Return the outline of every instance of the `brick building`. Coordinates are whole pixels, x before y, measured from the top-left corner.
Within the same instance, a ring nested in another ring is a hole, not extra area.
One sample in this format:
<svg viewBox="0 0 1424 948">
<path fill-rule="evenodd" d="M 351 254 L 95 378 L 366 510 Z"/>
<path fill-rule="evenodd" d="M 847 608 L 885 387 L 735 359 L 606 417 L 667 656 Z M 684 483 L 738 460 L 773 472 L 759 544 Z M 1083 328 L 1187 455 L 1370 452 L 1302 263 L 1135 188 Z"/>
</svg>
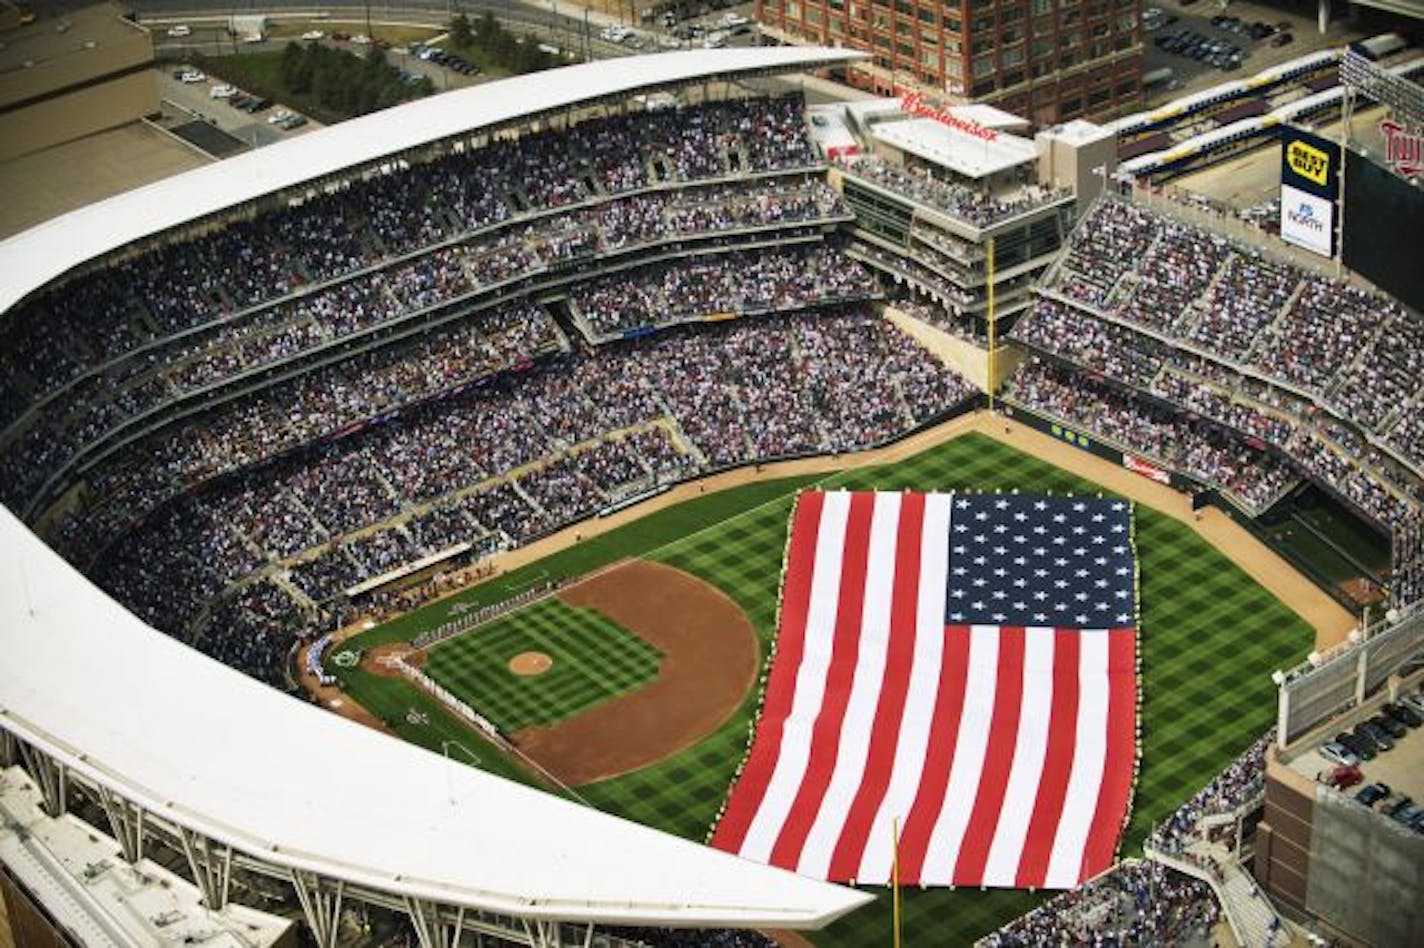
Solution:
<svg viewBox="0 0 1424 948">
<path fill-rule="evenodd" d="M 886 94 L 911 86 L 943 96 L 947 102 L 987 102 L 1045 125 L 1082 117 L 1107 118 L 1139 103 L 1142 53 L 1141 0 L 869 0 L 758 0 L 757 13 L 765 36 L 784 42 L 850 47 L 873 53 L 873 60 L 855 68 L 847 77 L 852 84 Z"/>
</svg>

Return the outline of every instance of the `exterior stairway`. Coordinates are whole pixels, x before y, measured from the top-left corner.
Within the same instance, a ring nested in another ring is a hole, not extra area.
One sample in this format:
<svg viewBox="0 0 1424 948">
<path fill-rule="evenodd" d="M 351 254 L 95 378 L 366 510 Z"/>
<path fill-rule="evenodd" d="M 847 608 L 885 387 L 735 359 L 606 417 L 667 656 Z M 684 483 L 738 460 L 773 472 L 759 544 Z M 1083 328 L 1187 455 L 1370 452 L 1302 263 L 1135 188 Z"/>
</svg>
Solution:
<svg viewBox="0 0 1424 948">
<path fill-rule="evenodd" d="M 1242 948 L 1267 948 L 1289 945 L 1292 939 L 1289 923 L 1282 919 L 1246 869 L 1225 846 L 1194 839 L 1180 854 L 1169 854 L 1149 846 L 1144 849 L 1148 858 L 1210 884 L 1218 899 L 1234 935 Z"/>
</svg>

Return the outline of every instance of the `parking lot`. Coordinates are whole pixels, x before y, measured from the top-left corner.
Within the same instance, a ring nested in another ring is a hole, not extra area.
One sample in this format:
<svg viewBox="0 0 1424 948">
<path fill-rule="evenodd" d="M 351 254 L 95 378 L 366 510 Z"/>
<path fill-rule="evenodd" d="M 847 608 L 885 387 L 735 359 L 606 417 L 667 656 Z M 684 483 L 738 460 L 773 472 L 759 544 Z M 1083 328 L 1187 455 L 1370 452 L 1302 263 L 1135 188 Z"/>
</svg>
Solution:
<svg viewBox="0 0 1424 948">
<path fill-rule="evenodd" d="M 1145 90 L 1149 107 L 1225 82 L 1243 78 L 1263 69 L 1317 50 L 1341 46 L 1377 32 L 1339 20 L 1331 22 L 1330 31 L 1323 36 L 1317 32 L 1313 5 L 1299 10 L 1246 2 L 1232 2 L 1226 9 L 1208 0 L 1149 0 L 1144 9 L 1144 78 L 1169 68 L 1172 77 Z M 1235 49 L 1241 55 L 1226 69 L 1179 49 L 1171 51 L 1162 47 L 1174 37 L 1184 37 L 1189 44 L 1200 38 L 1196 51 L 1208 44 L 1218 44 L 1225 50 Z M 1253 36 L 1249 29 L 1259 23 L 1272 31 Z"/>
<path fill-rule="evenodd" d="M 1417 726 L 1402 726 L 1396 721 L 1391 739 L 1392 747 L 1388 750 L 1375 749 L 1376 757 L 1359 762 L 1358 773 L 1343 780 L 1342 792 L 1359 800 L 1360 804 L 1398 820 L 1410 817 L 1424 801 L 1424 730 Z M 1318 750 L 1311 750 L 1290 762 L 1291 768 L 1316 780 L 1323 775 L 1333 775 L 1340 764 Z M 1379 701 L 1371 701 L 1366 713 L 1356 713 L 1330 727 L 1316 742 L 1320 746 L 1338 733 L 1358 731 L 1360 720 L 1379 717 Z M 1416 711 L 1423 700 L 1416 677 L 1415 683 L 1400 692 L 1411 695 Z"/>
<path fill-rule="evenodd" d="M 227 85 L 219 78 L 208 76 L 196 81 L 184 81 L 178 76 L 187 70 L 183 66 L 160 71 L 158 78 L 161 98 L 177 107 L 173 118 L 179 122 L 196 117 L 251 148 L 259 147 L 321 127 L 320 123 L 303 116 L 300 123 L 293 122 L 297 114 L 277 103 L 269 103 L 258 111 L 258 103 L 246 103 L 241 97 L 242 90 L 233 89 L 231 95 L 214 97 L 213 91 Z M 237 106 L 249 104 L 250 112 Z"/>
</svg>

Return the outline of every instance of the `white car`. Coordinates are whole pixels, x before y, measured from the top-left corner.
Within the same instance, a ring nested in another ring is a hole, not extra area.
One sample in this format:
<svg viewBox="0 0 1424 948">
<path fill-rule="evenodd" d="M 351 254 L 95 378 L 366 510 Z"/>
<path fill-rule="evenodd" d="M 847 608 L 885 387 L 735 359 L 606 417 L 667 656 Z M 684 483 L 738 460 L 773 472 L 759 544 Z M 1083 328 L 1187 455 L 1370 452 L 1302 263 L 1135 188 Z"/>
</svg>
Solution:
<svg viewBox="0 0 1424 948">
<path fill-rule="evenodd" d="M 350 42 L 356 45 L 367 45 L 371 43 L 371 38 L 363 34 L 359 34 L 352 36 Z"/>
<path fill-rule="evenodd" d="M 186 84 L 194 84 L 203 82 L 206 78 L 205 74 L 199 71 L 190 68 L 179 75 L 179 80 Z"/>
<path fill-rule="evenodd" d="M 314 41 L 321 40 L 326 34 L 320 30 L 311 30 L 302 34 L 300 38 L 305 41 Z"/>
<path fill-rule="evenodd" d="M 268 124 L 277 124 L 287 119 L 293 114 L 290 110 L 283 108 L 279 108 L 272 113 L 267 119 Z"/>
<path fill-rule="evenodd" d="M 187 37 L 191 35 L 191 28 L 186 25 L 178 24 L 167 29 L 167 36 L 172 37 Z"/>
<path fill-rule="evenodd" d="M 1339 743 L 1332 741 L 1324 744 L 1317 748 L 1317 752 L 1324 758 L 1329 761 L 1346 766 L 1358 766 L 1360 762 L 1359 758 L 1351 751 Z"/>
<path fill-rule="evenodd" d="M 210 96 L 215 99 L 225 99 L 233 97 L 237 91 L 235 87 L 229 84 L 214 85 L 210 91 Z"/>
</svg>

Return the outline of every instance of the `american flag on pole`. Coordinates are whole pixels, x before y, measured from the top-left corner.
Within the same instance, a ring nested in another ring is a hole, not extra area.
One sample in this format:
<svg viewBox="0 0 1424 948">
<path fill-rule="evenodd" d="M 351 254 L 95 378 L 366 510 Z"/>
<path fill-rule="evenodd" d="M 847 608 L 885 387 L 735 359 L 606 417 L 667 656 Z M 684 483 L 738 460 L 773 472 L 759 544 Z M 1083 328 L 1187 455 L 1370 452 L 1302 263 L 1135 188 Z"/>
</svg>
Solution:
<svg viewBox="0 0 1424 948">
<path fill-rule="evenodd" d="M 1136 566 L 1129 503 L 1113 499 L 1024 496 L 806 491 L 796 504 L 788 547 L 777 645 L 755 738 L 711 842 L 715 847 L 823 880 L 883 884 L 891 878 L 894 823 L 898 820 L 900 881 L 912 885 L 1070 888 L 1110 867 L 1129 806 L 1136 754 Z"/>
</svg>

